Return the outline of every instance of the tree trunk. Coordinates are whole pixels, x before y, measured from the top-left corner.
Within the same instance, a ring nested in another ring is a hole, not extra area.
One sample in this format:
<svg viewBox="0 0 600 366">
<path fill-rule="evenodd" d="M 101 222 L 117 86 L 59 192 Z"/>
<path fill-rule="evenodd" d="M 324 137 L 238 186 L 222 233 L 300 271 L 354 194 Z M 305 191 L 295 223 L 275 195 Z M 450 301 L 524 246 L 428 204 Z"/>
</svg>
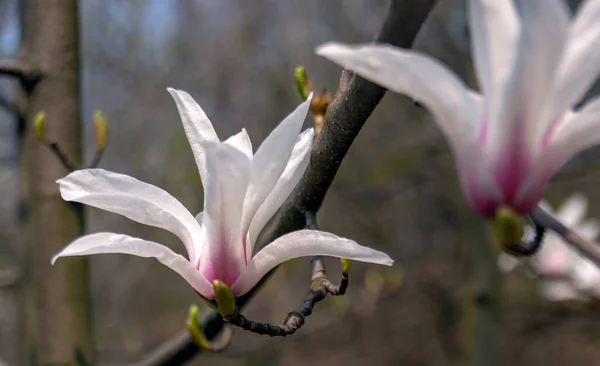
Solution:
<svg viewBox="0 0 600 366">
<path fill-rule="evenodd" d="M 83 232 L 83 207 L 64 202 L 60 196 L 56 180 L 65 176 L 68 172 L 47 148 L 36 140 L 34 128 L 27 128 L 23 149 L 26 173 L 29 185 L 29 228 L 27 250 L 25 325 L 24 344 L 28 364 L 75 364 L 76 355 L 83 355 L 88 362 L 92 360 L 93 349 L 88 287 L 88 270 L 85 258 L 66 258 L 54 266 L 50 266 L 50 257 Z M 43 79 L 29 90 L 27 120 L 30 125 L 39 111 L 46 111 L 46 136 L 49 141 L 56 141 L 75 163 L 81 160 L 80 92 L 78 32 L 78 9 L 76 0 L 27 0 L 25 7 L 25 32 L 23 41 L 24 59 L 29 66 L 42 72 Z"/>
</svg>

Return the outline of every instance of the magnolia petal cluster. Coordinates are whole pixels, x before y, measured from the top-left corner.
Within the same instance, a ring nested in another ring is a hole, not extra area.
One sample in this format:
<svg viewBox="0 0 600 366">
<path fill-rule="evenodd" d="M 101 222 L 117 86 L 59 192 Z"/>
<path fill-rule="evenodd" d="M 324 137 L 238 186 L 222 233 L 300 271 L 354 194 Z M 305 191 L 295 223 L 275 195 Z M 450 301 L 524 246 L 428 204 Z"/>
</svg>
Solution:
<svg viewBox="0 0 600 366">
<path fill-rule="evenodd" d="M 544 297 L 553 301 L 576 300 L 582 299 L 589 295 L 600 296 L 600 268 L 574 249 L 561 237 L 553 232 L 546 232 L 540 250 L 530 258 L 520 260 L 507 254 L 501 254 L 498 259 L 498 263 L 502 271 L 506 273 L 511 271 L 522 261 L 533 275 L 541 278 L 541 292 Z M 551 206 L 545 200 L 540 203 L 546 211 L 551 212 L 558 221 L 587 240 L 594 241 L 600 233 L 600 223 L 594 219 L 586 219 L 588 201 L 582 194 L 572 194 L 554 213 Z M 523 240 L 530 240 L 533 235 L 533 228 L 529 227 Z"/>
<path fill-rule="evenodd" d="M 529 213 L 541 197 L 549 178 L 573 156 L 585 149 L 600 142 L 600 98 L 593 99 L 577 110 L 572 107 L 581 100 L 600 71 L 600 1 L 588 0 L 583 2 L 573 18 L 564 0 L 528 0 L 524 1 L 468 0 L 468 8 L 473 60 L 481 94 L 469 89 L 447 66 L 422 53 L 381 44 L 369 44 L 352 46 L 329 42 L 317 48 L 317 53 L 388 89 L 411 97 L 427 107 L 447 139 L 454 155 L 464 191 L 472 207 L 485 216 L 493 216 L 500 205 L 509 206 L 522 215 Z"/>
<path fill-rule="evenodd" d="M 201 295 L 209 299 L 214 299 L 213 281 L 218 280 L 229 286 L 236 297 L 245 294 L 270 270 L 280 263 L 297 257 L 319 255 L 341 257 L 354 260 L 389 265 L 394 263 L 386 254 L 361 246 L 355 242 L 329 233 L 312 230 L 300 230 L 280 237 L 254 255 L 254 245 L 259 233 L 295 187 L 308 165 L 314 135 L 313 128 L 300 132 L 309 109 L 311 97 L 299 106 L 277 126 L 254 153 L 251 142 L 245 130 L 221 142 L 206 114 L 190 95 L 182 91 L 168 89 L 175 101 L 204 186 L 204 211 L 195 217 L 175 198 L 162 189 L 129 176 L 98 169 L 79 170 L 58 181 L 63 200 L 78 202 L 116 213 L 143 224 L 165 229 L 178 236 L 185 246 L 188 259 L 157 243 L 116 233 L 96 233 L 78 238 L 53 257 L 52 264 L 58 257 L 110 253 L 122 253 L 145 257 L 153 257 L 179 274 Z"/>
</svg>

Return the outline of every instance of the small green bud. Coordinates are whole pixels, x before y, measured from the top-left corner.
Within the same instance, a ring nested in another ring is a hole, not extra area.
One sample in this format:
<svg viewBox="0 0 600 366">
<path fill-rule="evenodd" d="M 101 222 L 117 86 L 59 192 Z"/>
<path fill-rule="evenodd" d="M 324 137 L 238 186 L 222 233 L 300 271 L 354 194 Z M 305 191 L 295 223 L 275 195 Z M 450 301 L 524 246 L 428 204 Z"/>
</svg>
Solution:
<svg viewBox="0 0 600 366">
<path fill-rule="evenodd" d="M 202 329 L 199 317 L 199 308 L 195 305 L 191 305 L 189 310 L 189 314 L 186 323 L 187 328 L 195 343 L 202 349 L 207 349 L 209 346 L 209 342 L 204 333 Z"/>
<path fill-rule="evenodd" d="M 523 234 L 523 225 L 522 218 L 510 207 L 503 206 L 498 209 L 494 218 L 493 226 L 496 237 L 501 247 L 506 251 L 512 251 L 511 249 L 519 246 L 521 242 Z"/>
<path fill-rule="evenodd" d="M 351 261 L 350 260 L 345 258 L 341 258 L 342 273 L 346 276 L 349 272 Z"/>
<path fill-rule="evenodd" d="M 237 308 L 235 302 L 235 298 L 230 288 L 225 284 L 219 280 L 213 280 L 213 286 L 215 295 L 215 299 L 217 303 L 217 307 L 219 312 L 223 317 L 227 317 L 232 315 L 237 312 Z"/>
<path fill-rule="evenodd" d="M 102 111 L 98 110 L 94 114 L 94 123 L 96 134 L 97 148 L 96 146 L 97 151 L 101 151 L 105 148 L 107 140 L 108 128 L 108 124 L 106 119 Z"/>
<path fill-rule="evenodd" d="M 302 100 L 306 100 L 311 90 L 310 89 L 308 77 L 305 70 L 301 65 L 295 69 L 295 80 L 297 92 Z"/>
<path fill-rule="evenodd" d="M 34 128 L 38 139 L 42 142 L 46 142 L 46 128 L 45 130 L 46 113 L 43 111 L 39 111 L 36 115 L 34 119 Z"/>
</svg>

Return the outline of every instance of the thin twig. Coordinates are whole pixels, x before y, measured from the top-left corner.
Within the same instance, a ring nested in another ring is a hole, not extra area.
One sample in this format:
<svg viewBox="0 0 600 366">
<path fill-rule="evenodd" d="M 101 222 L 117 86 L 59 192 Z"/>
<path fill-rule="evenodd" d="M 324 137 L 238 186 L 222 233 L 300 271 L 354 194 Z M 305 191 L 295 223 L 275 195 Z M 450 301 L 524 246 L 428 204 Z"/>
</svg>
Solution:
<svg viewBox="0 0 600 366">
<path fill-rule="evenodd" d="M 97 149 L 95 153 L 94 157 L 91 163 L 88 168 L 92 169 L 97 167 L 99 164 L 103 156 L 104 150 L 106 149 Z"/>
<path fill-rule="evenodd" d="M 308 211 L 317 212 L 333 180 L 343 158 L 364 124 L 386 92 L 384 88 L 354 75 L 345 89 L 338 94 L 328 109 L 323 130 L 316 139 L 312 149 L 311 162 L 304 176 L 286 202 L 259 237 L 257 248 L 285 234 L 302 228 L 305 223 L 304 213 Z M 406 48 L 411 46 L 420 28 L 435 4 L 437 0 L 392 0 L 385 22 L 375 41 Z M 194 343 L 187 331 L 166 343 L 138 365 L 180 365 L 188 361 L 201 351 Z M 219 333 L 224 323 L 221 316 L 212 311 L 202 318 L 203 329 L 207 338 L 211 339 Z M 236 301 L 239 310 L 259 291 L 260 284 Z M 274 269 L 261 280 L 261 284 L 268 280 Z"/>
<path fill-rule="evenodd" d="M 277 325 L 266 323 L 256 322 L 248 319 L 236 309 L 233 314 L 223 317 L 226 321 L 243 329 L 257 334 L 273 336 L 280 336 L 284 337 L 294 333 L 304 325 L 306 318 L 311 315 L 316 304 L 323 300 L 329 294 L 333 296 L 344 295 L 349 283 L 348 273 L 343 272 L 341 282 L 339 286 L 333 285 L 327 278 L 324 265 L 320 256 L 315 256 L 311 259 L 312 271 L 310 293 L 308 297 L 300 308 L 289 313 L 281 325 Z M 318 230 L 315 213 L 310 212 L 306 214 L 307 228 L 314 230 Z"/>
<path fill-rule="evenodd" d="M 582 254 L 598 266 L 600 266 L 600 245 L 596 243 L 587 240 L 565 226 L 549 213 L 539 206 L 531 213 L 531 217 L 535 224 L 543 227 L 548 230 L 551 230 L 563 238 L 566 242 L 570 244 Z"/>
<path fill-rule="evenodd" d="M 80 169 L 78 167 L 60 147 L 57 142 L 49 142 L 45 144 L 55 155 L 66 169 L 70 172 Z"/>
</svg>

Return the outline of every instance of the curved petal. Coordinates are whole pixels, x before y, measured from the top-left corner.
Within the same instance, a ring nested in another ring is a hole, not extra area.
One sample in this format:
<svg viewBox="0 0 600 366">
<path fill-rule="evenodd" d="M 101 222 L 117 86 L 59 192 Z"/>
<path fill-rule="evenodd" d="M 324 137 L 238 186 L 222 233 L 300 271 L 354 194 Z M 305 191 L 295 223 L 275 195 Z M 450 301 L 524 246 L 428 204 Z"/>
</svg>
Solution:
<svg viewBox="0 0 600 366">
<path fill-rule="evenodd" d="M 587 103 L 580 111 L 573 113 L 569 113 L 556 125 L 548 143 L 547 149 L 549 154 L 542 163 L 548 166 L 552 173 L 557 170 L 569 160 L 580 152 L 590 147 L 600 143 L 600 96 Z"/>
<path fill-rule="evenodd" d="M 64 178 L 58 180 L 61 195 L 64 200 L 78 202 L 122 215 L 137 222 L 167 230 L 178 236 L 184 243 L 191 261 L 195 261 L 202 245 L 202 233 L 201 228 L 188 210 L 176 199 L 165 191 L 155 186 L 140 181 L 132 177 L 99 169 L 84 169 L 75 171 Z"/>
<path fill-rule="evenodd" d="M 562 301 L 577 300 L 582 298 L 577 291 L 573 286 L 568 280 L 542 280 L 541 286 L 540 288 L 541 294 L 546 300 L 553 301 Z"/>
<path fill-rule="evenodd" d="M 600 222 L 595 219 L 588 219 L 576 227 L 576 232 L 584 238 L 591 241 L 595 241 L 600 233 Z"/>
<path fill-rule="evenodd" d="M 220 141 L 210 121 L 202 109 L 188 93 L 170 88 L 166 88 L 172 96 L 177 106 L 183 126 L 201 176 L 202 182 L 205 182 L 206 173 L 205 160 L 204 156 L 205 154 L 204 143 L 209 142 L 218 143 Z"/>
<path fill-rule="evenodd" d="M 568 228 L 572 229 L 581 223 L 586 215 L 587 211 L 588 203 L 586 197 L 582 194 L 577 193 L 572 195 L 561 205 L 556 214 L 556 216 L 560 222 Z"/>
<path fill-rule="evenodd" d="M 244 198 L 248 184 L 250 173 L 250 161 L 247 156 L 234 147 L 221 143 L 217 144 L 207 143 L 205 146 L 207 175 L 205 185 L 205 192 L 203 226 L 206 242 L 200 255 L 199 268 L 205 278 L 211 282 L 217 278 L 229 285 L 234 282 L 245 265 L 245 258 L 240 231 L 240 227 Z"/>
<path fill-rule="evenodd" d="M 213 287 L 197 270 L 192 263 L 191 263 L 182 256 L 177 254 L 167 247 L 157 243 L 125 235 L 105 232 L 101 232 L 80 237 L 72 242 L 59 252 L 52 257 L 51 262 L 53 265 L 59 257 L 99 254 L 119 253 L 133 255 L 146 258 L 155 258 L 176 272 L 181 276 L 198 292 L 203 296 L 210 299 L 214 298 Z"/>
<path fill-rule="evenodd" d="M 460 155 L 466 146 L 470 145 L 475 141 L 478 131 L 474 128 L 478 123 L 473 106 L 475 102 L 471 97 L 463 81 L 458 78 L 451 70 L 436 60 L 426 55 L 382 44 L 368 44 L 353 46 L 332 42 L 320 46 L 316 49 L 316 53 L 333 61 L 363 77 L 388 89 L 408 96 L 424 104 L 432 113 L 436 122 L 450 142 L 450 146 L 456 155 Z"/>
<path fill-rule="evenodd" d="M 237 134 L 232 136 L 223 142 L 230 146 L 234 147 L 244 154 L 251 160 L 253 156 L 253 153 L 251 141 L 249 137 L 245 128 L 243 128 L 242 131 Z"/>
<path fill-rule="evenodd" d="M 301 104 L 276 127 L 264 141 L 258 149 L 251 163 L 251 176 L 250 181 L 244 202 L 241 230 L 240 235 L 245 238 L 251 222 L 257 211 L 263 202 L 277 183 L 283 172 L 289 160 L 296 141 L 300 132 L 309 110 L 312 97 L 312 92 L 304 103 Z"/>
<path fill-rule="evenodd" d="M 585 93 L 596 79 L 600 69 L 600 2 L 595 0 L 589 0 L 582 3 L 570 27 L 566 46 L 559 65 L 553 89 L 554 94 L 550 104 L 549 116 L 555 118 L 583 98 Z"/>
<path fill-rule="evenodd" d="M 569 18 L 568 9 L 562 0 L 528 0 L 515 2 L 521 18 L 521 30 L 515 57 L 515 62 L 498 104 L 491 106 L 490 125 L 489 134 L 490 138 L 490 150 L 494 157 L 508 149 L 515 152 L 521 149 L 524 157 L 537 155 L 542 145 L 542 137 L 552 120 L 547 120 L 542 114 L 547 106 L 549 95 L 557 66 L 560 59 L 567 33 Z M 510 160 L 523 160 L 516 156 Z"/>
<path fill-rule="evenodd" d="M 300 230 L 283 236 L 270 243 L 257 253 L 248 264 L 247 268 L 233 286 L 232 291 L 237 296 L 241 296 L 250 290 L 265 274 L 276 266 L 290 259 L 306 256 L 318 255 L 345 258 L 358 261 L 381 264 L 390 266 L 394 261 L 385 253 L 362 246 L 351 240 L 339 237 L 333 234 L 314 230 Z"/>
<path fill-rule="evenodd" d="M 314 130 L 311 128 L 305 131 L 299 136 L 285 169 L 275 186 L 257 211 L 251 222 L 248 234 L 248 242 L 246 244 L 246 256 L 248 262 L 252 256 L 257 237 L 266 224 L 281 206 L 296 186 L 303 175 L 309 163 L 311 150 L 314 137 Z"/>
<path fill-rule="evenodd" d="M 202 226 L 203 222 L 203 219 L 204 211 L 201 211 L 201 212 L 197 214 L 195 218 L 198 224 Z"/>
<path fill-rule="evenodd" d="M 488 100 L 496 98 L 499 91 L 504 84 L 513 64 L 517 37 L 520 31 L 520 23 L 512 1 L 482 0 L 470 0 L 468 5 L 470 32 L 472 42 L 473 58 L 481 90 Z"/>
</svg>

